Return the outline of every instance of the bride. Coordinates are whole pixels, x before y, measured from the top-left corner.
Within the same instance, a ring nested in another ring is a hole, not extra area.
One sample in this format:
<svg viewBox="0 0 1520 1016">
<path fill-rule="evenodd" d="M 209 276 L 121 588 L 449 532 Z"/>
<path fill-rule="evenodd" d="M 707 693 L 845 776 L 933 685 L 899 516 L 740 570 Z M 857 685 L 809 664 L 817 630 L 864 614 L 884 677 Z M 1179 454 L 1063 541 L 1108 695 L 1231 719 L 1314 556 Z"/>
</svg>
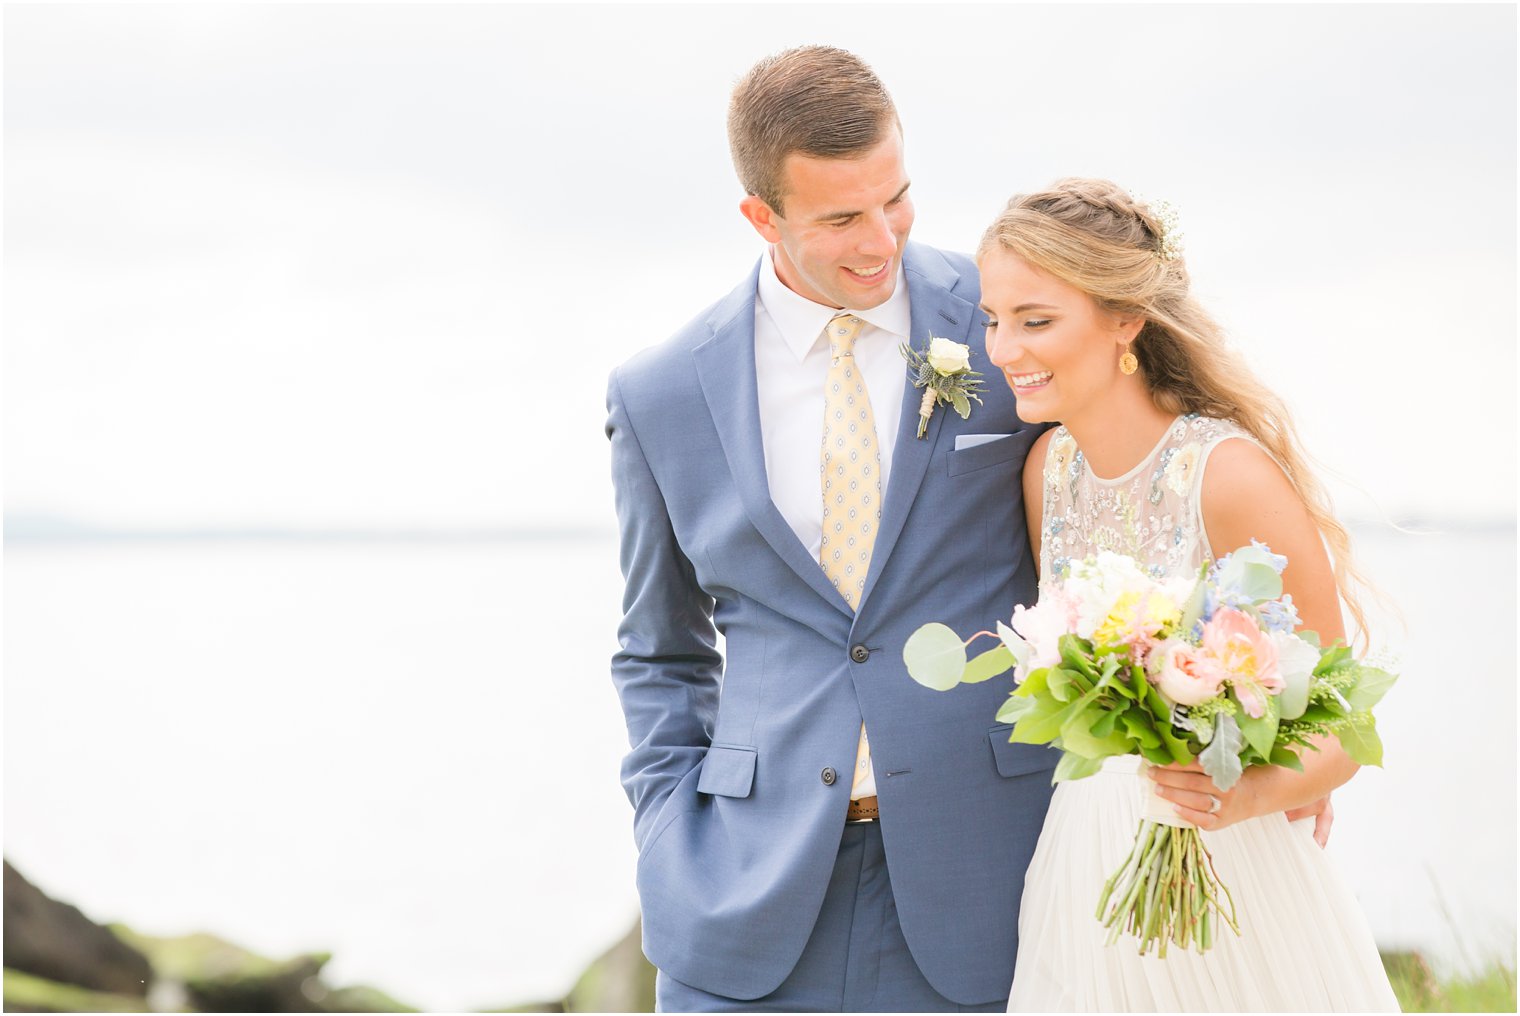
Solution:
<svg viewBox="0 0 1520 1016">
<path fill-rule="evenodd" d="M 1202 562 L 1258 539 L 1289 560 L 1282 579 L 1304 626 L 1328 643 L 1345 637 L 1340 599 L 1365 628 L 1346 534 L 1311 474 L 1283 404 L 1255 378 L 1192 296 L 1173 223 L 1106 180 L 1069 179 L 1039 193 L 1016 196 L 985 234 L 978 253 L 990 359 L 1004 371 L 1024 421 L 1060 423 L 1035 442 L 1023 475 L 1024 498 L 1043 586 L 1057 580 L 1066 562 L 1105 550 L 1129 554 L 1156 576 L 1195 575 Z M 1256 766 L 1225 793 L 1195 766 L 1151 769 L 1146 783 L 1133 756 L 1109 760 L 1101 773 L 1058 786 L 1026 878 L 1009 1011 L 1390 1010 L 1398 1008 L 1364 915 L 1335 867 L 1314 840 L 1310 821 L 1290 822 L 1285 812 L 1325 797 L 1357 769 L 1332 737 L 1303 755 L 1304 771 Z M 1094 911 L 1100 888 L 1131 850 L 1144 792 L 1153 792 L 1202 832 L 1220 878 L 1234 893 L 1241 933 L 1222 932 L 1206 954 L 1173 949 L 1165 959 L 1141 955 L 1127 936 L 1110 947 Z"/>
</svg>

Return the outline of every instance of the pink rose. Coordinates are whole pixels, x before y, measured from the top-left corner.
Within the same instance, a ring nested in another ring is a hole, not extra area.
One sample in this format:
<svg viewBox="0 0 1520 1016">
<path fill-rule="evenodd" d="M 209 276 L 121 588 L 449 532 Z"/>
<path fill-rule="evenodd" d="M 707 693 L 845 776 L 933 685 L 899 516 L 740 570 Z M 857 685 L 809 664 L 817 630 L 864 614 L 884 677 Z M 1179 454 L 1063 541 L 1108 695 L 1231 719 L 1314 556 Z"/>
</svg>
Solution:
<svg viewBox="0 0 1520 1016">
<path fill-rule="evenodd" d="M 1206 654 L 1179 639 L 1170 639 L 1160 645 L 1151 655 L 1154 680 L 1160 691 L 1172 702 L 1186 706 L 1193 706 L 1219 695 L 1224 672 Z"/>
<path fill-rule="evenodd" d="M 1227 608 L 1218 610 L 1204 628 L 1201 641 L 1203 651 L 1221 671 L 1225 680 L 1231 684 L 1247 713 L 1255 719 L 1266 714 L 1266 696 L 1280 694 L 1285 684 L 1280 672 L 1278 650 L 1271 636 L 1262 630 L 1253 618 L 1238 610 Z"/>
</svg>

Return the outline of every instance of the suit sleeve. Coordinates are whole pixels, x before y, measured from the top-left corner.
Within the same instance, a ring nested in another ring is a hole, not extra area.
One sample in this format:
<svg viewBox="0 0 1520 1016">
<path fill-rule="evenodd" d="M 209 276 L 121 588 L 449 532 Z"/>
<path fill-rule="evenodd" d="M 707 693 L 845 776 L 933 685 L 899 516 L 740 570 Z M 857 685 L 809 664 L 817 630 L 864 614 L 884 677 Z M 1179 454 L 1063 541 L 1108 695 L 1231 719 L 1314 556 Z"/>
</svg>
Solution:
<svg viewBox="0 0 1520 1016">
<path fill-rule="evenodd" d="M 622 765 L 621 782 L 635 810 L 635 838 L 641 850 L 658 815 L 678 783 L 698 765 L 709 747 L 718 698 L 722 659 L 716 648 L 712 598 L 698 585 L 692 566 L 675 537 L 667 504 L 634 432 L 615 370 L 609 381 L 607 434 L 611 444 L 612 473 L 620 535 L 620 564 L 625 582 L 622 621 L 618 629 L 619 650 L 612 659 L 611 675 L 621 701 L 631 748 Z"/>
</svg>

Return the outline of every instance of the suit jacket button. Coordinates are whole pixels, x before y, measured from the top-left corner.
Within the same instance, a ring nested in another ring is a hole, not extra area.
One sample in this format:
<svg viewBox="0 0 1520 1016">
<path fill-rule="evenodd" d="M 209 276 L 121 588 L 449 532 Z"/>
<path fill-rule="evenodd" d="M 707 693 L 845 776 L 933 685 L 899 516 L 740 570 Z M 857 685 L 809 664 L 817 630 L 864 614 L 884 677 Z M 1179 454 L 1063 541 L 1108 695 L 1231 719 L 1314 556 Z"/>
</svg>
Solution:
<svg viewBox="0 0 1520 1016">
<path fill-rule="evenodd" d="M 834 768 L 830 767 L 826 767 L 822 770 L 821 777 L 823 784 L 831 786 L 836 782 L 837 774 Z"/>
<path fill-rule="evenodd" d="M 850 656 L 853 661 L 859 664 L 866 663 L 872 651 L 862 644 L 855 644 L 850 651 Z"/>
</svg>

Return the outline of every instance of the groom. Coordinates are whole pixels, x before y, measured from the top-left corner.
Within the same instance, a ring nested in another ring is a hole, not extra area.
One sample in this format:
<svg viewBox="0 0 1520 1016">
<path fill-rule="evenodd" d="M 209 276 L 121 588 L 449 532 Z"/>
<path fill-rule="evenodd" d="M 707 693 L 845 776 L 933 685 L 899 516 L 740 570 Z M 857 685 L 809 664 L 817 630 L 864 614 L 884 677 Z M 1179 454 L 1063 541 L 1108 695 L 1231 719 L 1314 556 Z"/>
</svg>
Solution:
<svg viewBox="0 0 1520 1016">
<path fill-rule="evenodd" d="M 626 590 L 613 673 L 631 738 L 621 778 L 634 807 L 645 952 L 657 968 L 660 1010 L 1003 1011 L 1012 977 L 1022 881 L 1047 807 L 1056 752 L 1008 742 L 1008 727 L 992 720 L 1008 689 L 997 680 L 937 694 L 909 679 L 901 655 L 910 633 L 929 620 L 974 633 L 1035 598 L 1036 577 L 1025 528 L 1019 473 L 1038 429 L 1019 422 L 1010 389 L 985 357 L 976 267 L 965 257 L 907 242 L 914 216 L 898 115 L 884 86 L 859 58 L 835 48 L 801 47 L 759 62 L 735 88 L 729 114 L 730 149 L 746 194 L 739 209 L 768 246 L 740 284 L 668 339 L 615 370 L 608 387 L 609 433 Z M 919 437 L 921 390 L 912 387 L 899 346 L 925 351 L 932 335 L 970 345 L 970 367 L 988 374 L 985 395 L 966 420 L 938 406 Z"/>
</svg>

